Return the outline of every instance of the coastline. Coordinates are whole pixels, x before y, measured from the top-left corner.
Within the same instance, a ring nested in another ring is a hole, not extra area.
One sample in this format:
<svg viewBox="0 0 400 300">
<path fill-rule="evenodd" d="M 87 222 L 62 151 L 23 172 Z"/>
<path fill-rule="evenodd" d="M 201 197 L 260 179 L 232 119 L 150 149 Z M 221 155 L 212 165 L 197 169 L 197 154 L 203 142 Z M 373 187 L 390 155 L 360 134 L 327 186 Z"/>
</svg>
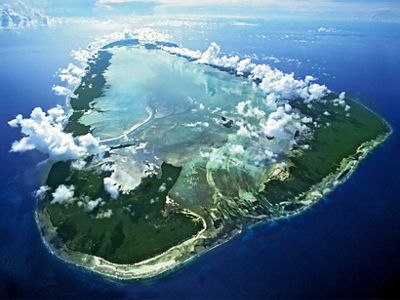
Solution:
<svg viewBox="0 0 400 300">
<path fill-rule="evenodd" d="M 38 206 L 35 212 L 35 220 L 41 232 L 41 236 L 44 243 L 49 252 L 64 261 L 105 276 L 121 280 L 143 280 L 163 276 L 172 271 L 185 265 L 197 257 L 207 252 L 237 236 L 242 232 L 242 228 L 230 231 L 228 238 L 224 233 L 222 238 L 217 236 L 221 232 L 207 231 L 208 227 L 204 218 L 192 212 L 185 211 L 184 213 L 192 215 L 201 219 L 203 223 L 204 228 L 193 237 L 179 244 L 156 256 L 134 264 L 120 264 L 112 263 L 102 258 L 86 254 L 70 251 L 63 245 L 57 249 L 57 233 L 45 211 Z M 342 184 L 348 180 L 362 161 L 380 145 L 384 143 L 389 137 L 393 131 L 392 127 L 383 119 L 378 116 L 385 124 L 388 130 L 375 138 L 365 142 L 358 147 L 355 153 L 343 159 L 337 171 L 332 173 L 324 178 L 321 182 L 313 186 L 306 192 L 298 197 L 294 200 L 305 205 L 300 208 L 282 215 L 266 219 L 262 215 L 253 222 L 250 221 L 242 227 L 251 227 L 265 224 L 269 221 L 273 221 L 286 218 L 300 214 L 317 202 L 326 195 L 333 191 L 338 185 Z M 213 243 L 207 247 L 201 244 L 208 238 L 213 239 Z"/>
<path fill-rule="evenodd" d="M 35 213 L 35 220 L 41 232 L 42 239 L 49 251 L 63 261 L 106 276 L 121 280 L 142 280 L 162 276 L 186 264 L 190 261 L 239 235 L 243 228 L 257 226 L 272 221 L 290 217 L 301 213 L 310 207 L 326 195 L 333 191 L 337 186 L 347 181 L 356 169 L 361 161 L 379 145 L 383 143 L 391 134 L 393 130 L 387 122 L 363 104 L 356 101 L 365 109 L 371 112 L 385 124 L 388 130 L 372 139 L 360 144 L 354 153 L 342 159 L 338 168 L 333 172 L 324 177 L 321 181 L 313 185 L 305 192 L 290 201 L 285 201 L 276 205 L 279 215 L 270 217 L 266 215 L 254 216 L 247 216 L 245 223 L 228 230 L 208 229 L 206 219 L 189 211 L 183 212 L 201 219 L 204 226 L 196 235 L 181 243 L 155 256 L 133 264 L 116 264 L 96 256 L 72 251 L 60 242 L 57 236 L 56 229 L 52 224 L 46 211 L 37 206 Z M 81 113 L 90 107 L 90 100 L 83 109 L 75 110 L 69 100 L 69 125 L 77 121 L 73 119 L 74 113 Z M 300 204 L 302 206 L 291 211 L 285 211 L 285 204 L 290 203 Z M 110 65 L 109 59 L 103 66 L 104 70 Z M 217 66 L 209 65 L 222 71 L 228 71 Z M 102 48 L 97 52 L 108 52 Z M 246 78 L 245 74 L 241 75 L 234 75 Z M 210 244 L 202 242 L 211 240 Z M 116 138 L 124 137 L 124 133 Z M 135 124 L 131 129 L 136 130 Z M 104 85 L 99 88 L 103 91 Z M 149 118 L 153 117 L 149 112 Z"/>
</svg>

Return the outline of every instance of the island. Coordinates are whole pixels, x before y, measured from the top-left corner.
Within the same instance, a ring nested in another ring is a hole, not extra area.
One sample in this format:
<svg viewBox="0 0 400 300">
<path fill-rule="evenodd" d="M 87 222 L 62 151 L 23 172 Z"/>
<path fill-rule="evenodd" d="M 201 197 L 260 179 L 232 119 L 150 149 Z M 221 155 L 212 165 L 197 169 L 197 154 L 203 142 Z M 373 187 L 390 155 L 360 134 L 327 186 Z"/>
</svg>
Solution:
<svg viewBox="0 0 400 300">
<path fill-rule="evenodd" d="M 90 134 L 99 141 L 102 151 L 81 156 L 75 159 L 52 161 L 45 176 L 36 218 L 44 240 L 50 251 L 62 259 L 92 271 L 120 279 L 143 279 L 165 274 L 234 237 L 253 225 L 303 212 L 347 179 L 366 155 L 390 135 L 390 126 L 381 118 L 360 103 L 311 82 L 312 78 L 301 80 L 268 67 L 252 64 L 247 60 L 238 61 L 228 57 L 210 59 L 213 48 L 202 55 L 183 50 L 173 43 L 157 42 L 146 43 L 134 38 L 115 41 L 100 48 L 89 59 L 80 83 L 70 97 L 68 118 L 63 130 L 76 138 Z"/>
</svg>

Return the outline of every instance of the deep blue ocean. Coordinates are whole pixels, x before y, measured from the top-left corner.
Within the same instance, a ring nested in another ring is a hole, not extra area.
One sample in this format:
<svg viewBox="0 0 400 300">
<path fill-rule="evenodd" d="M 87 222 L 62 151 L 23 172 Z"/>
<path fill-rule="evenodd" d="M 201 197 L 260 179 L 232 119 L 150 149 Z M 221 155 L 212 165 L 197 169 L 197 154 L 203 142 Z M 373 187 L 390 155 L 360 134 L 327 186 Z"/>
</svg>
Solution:
<svg viewBox="0 0 400 300">
<path fill-rule="evenodd" d="M 204 50 L 211 41 L 218 42 L 225 54 L 250 55 L 256 62 L 265 62 L 300 77 L 310 74 L 334 91 L 343 91 L 362 102 L 382 116 L 390 123 L 394 131 L 390 139 L 367 157 L 349 180 L 306 212 L 286 220 L 266 223 L 250 230 L 165 277 L 143 282 L 121 282 L 96 275 L 61 261 L 48 252 L 42 242 L 34 220 L 35 200 L 32 193 L 40 184 L 40 172 L 37 164 L 46 157 L 37 153 L 9 154 L 10 144 L 20 136 L 18 130 L 8 127 L 7 122 L 20 112 L 27 116 L 36 105 L 47 109 L 65 100 L 52 94 L 51 87 L 58 82 L 55 72 L 70 61 L 69 52 L 74 49 L 83 48 L 95 37 L 102 34 L 101 28 L 56 26 L 51 28 L 31 29 L 20 31 L 0 31 L 0 296 L 8 298 L 186 298 L 327 298 L 400 297 L 400 292 L 397 286 L 400 278 L 400 138 L 400 26 L 396 24 L 341 22 L 311 22 L 254 21 L 234 24 L 229 19 L 207 21 L 200 25 L 161 28 L 173 36 L 175 42 L 189 48 Z M 319 27 L 331 28 L 327 31 L 319 32 Z"/>
</svg>

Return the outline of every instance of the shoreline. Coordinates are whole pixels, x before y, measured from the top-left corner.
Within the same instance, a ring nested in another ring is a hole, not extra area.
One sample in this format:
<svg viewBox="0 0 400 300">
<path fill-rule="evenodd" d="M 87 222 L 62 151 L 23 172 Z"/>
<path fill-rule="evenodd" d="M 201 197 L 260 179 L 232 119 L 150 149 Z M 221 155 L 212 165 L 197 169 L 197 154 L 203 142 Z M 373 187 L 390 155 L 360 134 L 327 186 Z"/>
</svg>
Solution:
<svg viewBox="0 0 400 300">
<path fill-rule="evenodd" d="M 385 124 L 386 130 L 372 139 L 361 143 L 357 148 L 355 152 L 341 159 L 339 167 L 324 177 L 317 183 L 290 201 L 286 201 L 273 205 L 279 210 L 271 216 L 264 214 L 257 216 L 245 216 L 244 224 L 232 223 L 233 228 L 226 229 L 222 225 L 222 229 L 208 228 L 206 220 L 207 216 L 203 217 L 191 211 L 183 209 L 182 212 L 200 219 L 203 224 L 203 228 L 193 236 L 186 240 L 153 257 L 131 264 L 123 264 L 113 263 L 97 256 L 69 250 L 60 240 L 47 212 L 38 204 L 35 213 L 35 219 L 45 246 L 53 255 L 66 262 L 102 275 L 120 280 L 144 280 L 163 276 L 185 265 L 197 257 L 236 237 L 246 228 L 262 225 L 267 223 L 300 214 L 322 199 L 326 195 L 332 192 L 337 186 L 346 182 L 357 168 L 363 159 L 378 146 L 386 141 L 393 131 L 392 127 L 382 118 L 373 111 L 358 101 L 352 100 L 371 112 Z M 119 136 L 103 140 L 100 142 L 108 142 L 120 139 L 152 119 L 155 115 L 148 111 L 148 117 L 142 122 L 133 125 Z M 71 119 L 73 114 L 82 110 L 75 110 L 69 98 L 68 105 L 70 109 L 68 123 L 76 121 Z M 291 211 L 285 211 L 285 206 L 289 203 L 301 204 L 302 206 Z M 109 59 L 104 66 L 104 71 L 110 64 Z M 211 67 L 226 71 L 217 66 L 210 65 Z M 235 74 L 235 76 L 247 78 L 247 76 Z M 108 50 L 100 49 L 99 53 Z M 86 103 L 89 108 L 90 101 Z"/>
<path fill-rule="evenodd" d="M 205 219 L 191 211 L 185 210 L 183 212 L 201 219 L 204 227 L 193 237 L 173 247 L 158 255 L 142 261 L 132 264 L 116 264 L 99 257 L 87 254 L 71 251 L 63 245 L 58 249 L 53 241 L 57 242 L 57 233 L 45 211 L 38 205 L 35 212 L 35 219 L 39 229 L 43 242 L 51 254 L 66 262 L 104 276 L 120 280 L 143 280 L 165 276 L 169 273 L 185 265 L 197 257 L 204 254 L 218 246 L 227 242 L 240 234 L 243 228 L 246 228 L 263 225 L 270 221 L 275 221 L 288 218 L 300 214 L 319 201 L 325 196 L 333 191 L 338 186 L 346 182 L 351 176 L 363 160 L 375 149 L 389 138 L 393 131 L 392 127 L 383 119 L 379 117 L 385 124 L 388 130 L 375 138 L 361 144 L 357 149 L 357 151 L 348 157 L 343 158 L 338 169 L 324 178 L 321 182 L 313 186 L 306 192 L 296 197 L 294 201 L 305 205 L 300 208 L 292 212 L 288 212 L 283 215 L 266 219 L 261 216 L 254 222 L 248 221 L 241 229 L 235 228 L 234 230 L 224 233 L 222 237 L 217 237 L 222 233 L 219 231 L 209 231 Z M 211 246 L 202 246 L 202 241 L 207 240 L 207 238 L 213 239 Z M 229 233 L 229 237 L 223 236 Z"/>
</svg>

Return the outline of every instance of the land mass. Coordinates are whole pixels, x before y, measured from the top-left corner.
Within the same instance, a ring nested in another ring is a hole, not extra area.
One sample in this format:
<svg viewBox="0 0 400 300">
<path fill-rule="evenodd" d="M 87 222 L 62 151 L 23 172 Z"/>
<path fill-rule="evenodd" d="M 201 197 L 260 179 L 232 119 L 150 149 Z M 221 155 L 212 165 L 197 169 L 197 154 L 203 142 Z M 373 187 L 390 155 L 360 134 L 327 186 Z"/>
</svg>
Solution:
<svg viewBox="0 0 400 300">
<path fill-rule="evenodd" d="M 391 130 L 389 125 L 377 115 L 356 101 L 346 99 L 346 109 L 337 104 L 338 94 L 330 93 L 320 101 L 309 105 L 300 99 L 289 103 L 294 110 L 312 119 L 306 131 L 294 133 L 295 143 L 285 159 L 274 164 L 268 163 L 260 176 L 254 177 L 253 166 L 241 165 L 232 167 L 231 161 L 217 168 L 195 150 L 182 154 L 180 147 L 166 146 L 160 150 L 166 157 L 147 175 L 143 177 L 135 188 L 120 193 L 117 199 L 113 199 L 105 186 L 105 179 L 112 175 L 112 171 L 98 166 L 102 163 L 93 163 L 95 157 L 86 157 L 84 168 L 75 168 L 72 161 L 57 162 L 52 165 L 45 182 L 48 189 L 37 210 L 37 220 L 49 249 L 58 256 L 68 261 L 102 274 L 123 279 L 141 279 L 163 274 L 228 240 L 248 227 L 258 223 L 299 213 L 307 208 L 348 178 L 366 155 L 389 136 Z M 96 126 L 83 118 L 88 112 L 98 109 L 98 115 L 104 113 L 98 107 L 108 88 L 105 73 L 111 64 L 113 54 L 108 50 L 120 47 L 137 46 L 138 40 L 129 40 L 112 43 L 102 48 L 89 63 L 86 73 L 70 101 L 71 113 L 65 131 L 77 136 L 98 130 Z M 160 128 L 170 128 L 163 138 L 167 140 L 174 127 L 193 110 L 190 106 L 172 110 L 161 106 L 154 98 L 150 104 L 151 118 L 144 116 L 133 126 L 125 128 L 120 136 L 104 138 L 105 143 L 110 145 L 110 150 L 104 155 L 105 159 L 121 156 L 145 141 Z M 207 125 L 205 130 L 179 144 L 189 148 L 198 143 L 198 148 L 219 147 L 227 142 L 235 127 L 236 116 L 221 115 L 213 126 Z M 79 200 L 66 205 L 55 202 L 53 195 L 60 185 L 75 186 L 74 197 Z M 207 72 L 213 72 L 214 76 L 240 81 L 245 80 L 211 66 L 205 66 Z M 145 45 L 145 51 L 159 51 L 157 43 Z M 101 198 L 93 209 L 89 207 L 88 202 Z M 257 164 L 257 172 L 264 167 Z M 275 137 L 269 137 L 272 143 Z"/>
</svg>

